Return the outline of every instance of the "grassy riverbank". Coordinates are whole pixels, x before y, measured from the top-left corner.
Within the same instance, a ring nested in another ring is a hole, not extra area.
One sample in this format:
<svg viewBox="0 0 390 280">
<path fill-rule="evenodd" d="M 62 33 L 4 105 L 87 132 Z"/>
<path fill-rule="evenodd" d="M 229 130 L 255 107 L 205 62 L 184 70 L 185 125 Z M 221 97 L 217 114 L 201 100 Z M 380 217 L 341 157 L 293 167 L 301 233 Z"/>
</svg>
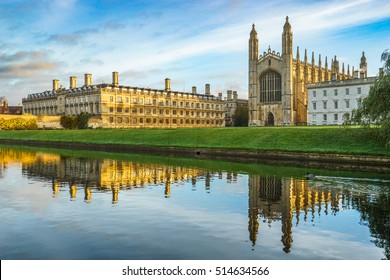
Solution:
<svg viewBox="0 0 390 280">
<path fill-rule="evenodd" d="M 76 142 L 96 144 L 123 144 L 149 146 L 171 146 L 180 147 L 213 148 L 283 151 L 314 152 L 355 154 L 390 155 L 390 149 L 382 146 L 375 138 L 373 131 L 368 132 L 361 128 L 346 128 L 332 126 L 334 127 L 258 127 L 236 128 L 205 128 L 183 129 L 152 129 L 104 130 L 43 130 L 21 131 L 0 131 L 0 139 L 17 140 Z"/>
</svg>

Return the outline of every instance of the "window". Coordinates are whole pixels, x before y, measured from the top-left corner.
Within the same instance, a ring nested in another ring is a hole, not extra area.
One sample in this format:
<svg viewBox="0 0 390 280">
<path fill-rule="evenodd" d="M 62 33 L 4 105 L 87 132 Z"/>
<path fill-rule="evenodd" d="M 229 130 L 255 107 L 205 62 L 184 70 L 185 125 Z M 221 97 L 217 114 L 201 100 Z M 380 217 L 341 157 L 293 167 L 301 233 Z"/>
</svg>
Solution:
<svg viewBox="0 0 390 280">
<path fill-rule="evenodd" d="M 129 108 L 127 106 L 124 111 L 125 113 L 129 113 Z"/>
<path fill-rule="evenodd" d="M 122 117 L 118 117 L 117 120 L 118 123 L 122 123 Z"/>
<path fill-rule="evenodd" d="M 281 100 L 281 77 L 279 73 L 275 71 L 271 70 L 268 71 L 261 75 L 260 80 L 260 102 L 264 103 L 271 102 L 280 102 Z"/>
<path fill-rule="evenodd" d="M 327 114 L 323 114 L 323 121 L 327 121 Z"/>
<path fill-rule="evenodd" d="M 323 109 L 325 109 L 326 111 L 327 107 L 327 102 L 325 101 L 323 101 Z"/>
<path fill-rule="evenodd" d="M 316 109 L 317 105 L 316 107 L 316 102 L 313 102 L 313 110 L 317 110 Z"/>
<path fill-rule="evenodd" d="M 362 104 L 362 99 L 360 98 L 358 99 L 357 100 L 357 104 L 358 108 L 361 108 Z"/>
<path fill-rule="evenodd" d="M 334 95 L 337 96 L 338 94 L 338 89 L 334 89 Z"/>
<path fill-rule="evenodd" d="M 114 102 L 114 97 L 112 96 L 110 96 L 110 102 Z"/>
<path fill-rule="evenodd" d="M 122 113 L 122 107 L 117 107 L 117 113 Z"/>
<path fill-rule="evenodd" d="M 122 97 L 120 96 L 117 97 L 117 102 L 120 103 L 122 103 Z"/>
<path fill-rule="evenodd" d="M 338 102 L 336 99 L 334 102 L 334 109 L 338 109 Z"/>
<path fill-rule="evenodd" d="M 349 95 L 349 88 L 346 88 L 345 91 L 346 91 L 346 95 Z"/>
<path fill-rule="evenodd" d="M 114 108 L 112 107 L 110 107 L 109 110 L 110 113 L 113 113 L 114 112 Z"/>
<path fill-rule="evenodd" d="M 313 91 L 313 97 L 316 97 L 316 91 Z"/>
<path fill-rule="evenodd" d="M 346 108 L 350 108 L 349 101 L 350 100 L 345 100 L 345 106 Z"/>
<path fill-rule="evenodd" d="M 137 123 L 137 118 L 133 118 L 132 121 L 133 124 Z"/>
<path fill-rule="evenodd" d="M 338 121 L 338 114 L 334 114 L 334 121 Z"/>
<path fill-rule="evenodd" d="M 323 90 L 323 96 L 326 97 L 327 95 L 327 91 L 325 90 Z"/>
<path fill-rule="evenodd" d="M 361 87 L 358 87 L 357 89 L 357 93 L 360 94 L 361 94 Z"/>
<path fill-rule="evenodd" d="M 114 122 L 114 118 L 112 117 L 109 118 L 110 123 L 113 123 Z"/>
<path fill-rule="evenodd" d="M 132 108 L 132 113 L 137 113 L 137 108 Z"/>
<path fill-rule="evenodd" d="M 127 117 L 125 117 L 125 123 L 129 123 L 129 118 Z"/>
</svg>

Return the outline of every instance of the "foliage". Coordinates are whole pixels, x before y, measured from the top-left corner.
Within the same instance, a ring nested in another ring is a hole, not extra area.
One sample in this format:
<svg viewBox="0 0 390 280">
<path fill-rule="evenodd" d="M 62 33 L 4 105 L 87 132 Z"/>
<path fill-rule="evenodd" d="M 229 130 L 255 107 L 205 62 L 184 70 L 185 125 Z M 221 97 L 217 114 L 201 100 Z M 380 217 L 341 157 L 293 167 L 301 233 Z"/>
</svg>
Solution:
<svg viewBox="0 0 390 280">
<path fill-rule="evenodd" d="M 369 94 L 362 102 L 362 107 L 352 111 L 351 122 L 369 127 L 373 125 L 379 126 L 380 130 L 378 136 L 386 146 L 390 146 L 390 131 L 389 127 L 390 117 L 390 50 L 385 50 L 382 55 L 381 60 L 384 61 L 384 68 L 378 76 L 370 89 Z"/>
<path fill-rule="evenodd" d="M 234 125 L 235 127 L 239 126 L 241 127 L 248 126 L 248 107 L 242 106 L 238 106 L 235 111 L 234 116 Z"/>
<path fill-rule="evenodd" d="M 66 129 L 73 129 L 77 128 L 77 124 L 76 117 L 74 116 L 61 116 L 60 121 L 61 126 Z"/>
<path fill-rule="evenodd" d="M 77 126 L 80 129 L 87 129 L 88 127 L 88 122 L 91 117 L 91 115 L 87 113 L 84 112 L 76 116 Z"/>
<path fill-rule="evenodd" d="M 91 117 L 91 115 L 87 113 L 82 113 L 76 116 L 61 116 L 60 121 L 61 126 L 66 129 L 87 129 L 88 127 L 88 122 Z"/>
<path fill-rule="evenodd" d="M 27 119 L 26 118 L 18 117 L 19 118 L 14 118 L 6 119 L 0 118 L 0 129 L 3 130 L 34 130 L 38 128 L 37 121 L 35 118 Z"/>
</svg>

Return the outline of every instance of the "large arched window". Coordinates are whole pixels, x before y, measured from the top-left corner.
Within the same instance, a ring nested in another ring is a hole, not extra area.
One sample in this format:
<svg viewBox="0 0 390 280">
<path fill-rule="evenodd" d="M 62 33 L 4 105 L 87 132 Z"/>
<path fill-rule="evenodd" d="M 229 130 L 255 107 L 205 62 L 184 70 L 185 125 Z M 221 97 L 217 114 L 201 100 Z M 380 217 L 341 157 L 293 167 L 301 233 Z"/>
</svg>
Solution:
<svg viewBox="0 0 390 280">
<path fill-rule="evenodd" d="M 261 75 L 260 78 L 260 102 L 263 103 L 276 102 L 280 102 L 281 100 L 281 75 L 277 72 L 273 70 L 269 70 Z"/>
</svg>

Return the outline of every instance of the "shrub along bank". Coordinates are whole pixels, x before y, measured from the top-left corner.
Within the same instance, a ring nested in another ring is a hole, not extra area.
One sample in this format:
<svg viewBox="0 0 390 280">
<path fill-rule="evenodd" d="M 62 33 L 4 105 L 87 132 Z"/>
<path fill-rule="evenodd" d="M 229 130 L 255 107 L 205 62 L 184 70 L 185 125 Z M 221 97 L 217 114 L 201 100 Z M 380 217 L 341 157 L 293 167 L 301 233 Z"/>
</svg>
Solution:
<svg viewBox="0 0 390 280">
<path fill-rule="evenodd" d="M 321 127 L 259 127 L 227 128 L 189 128 L 167 129 L 126 129 L 68 130 L 0 131 L 0 139 L 15 140 L 39 141 L 72 142 L 96 144 L 124 144 L 136 146 L 190 147 L 197 148 L 234 149 L 269 151 L 286 151 L 332 153 L 390 156 L 390 148 L 383 147 L 376 137 L 378 132 L 375 128 L 368 130 L 357 127 Z"/>
</svg>

